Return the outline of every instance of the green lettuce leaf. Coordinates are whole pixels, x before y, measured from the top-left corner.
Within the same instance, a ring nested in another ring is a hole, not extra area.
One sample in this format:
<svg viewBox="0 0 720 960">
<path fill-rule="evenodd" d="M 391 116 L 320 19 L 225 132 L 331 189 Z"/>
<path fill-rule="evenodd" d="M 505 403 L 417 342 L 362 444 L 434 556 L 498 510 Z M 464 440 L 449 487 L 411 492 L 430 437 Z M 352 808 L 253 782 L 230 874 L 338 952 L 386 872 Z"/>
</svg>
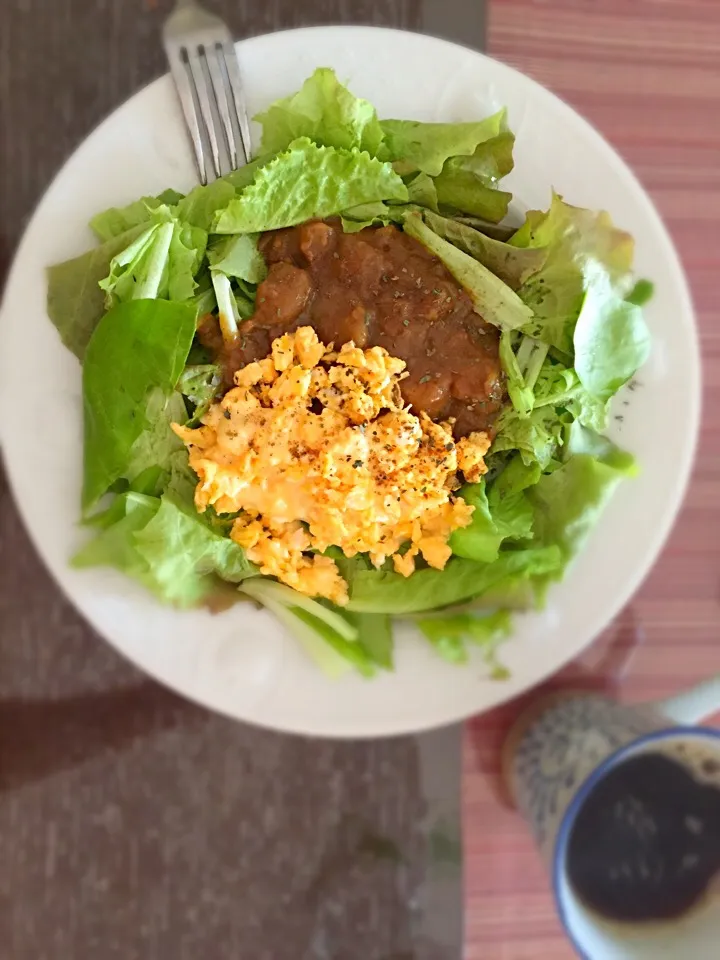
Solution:
<svg viewBox="0 0 720 960">
<path fill-rule="evenodd" d="M 309 598 L 285 585 L 262 576 L 242 584 L 242 591 L 271 610 L 300 642 L 306 651 L 324 672 L 332 676 L 342 675 L 350 665 L 367 677 L 374 676 L 377 657 L 389 655 L 383 648 L 385 638 L 376 636 L 371 650 L 367 645 L 369 629 L 373 620 L 389 633 L 389 618 L 378 618 L 348 615 L 331 604 Z M 361 637 L 361 629 L 366 636 Z"/>
<path fill-rule="evenodd" d="M 160 499 L 131 491 L 116 498 L 108 514 L 111 522 L 101 523 L 99 531 L 72 559 L 73 567 L 111 566 L 137 580 L 164 602 L 185 608 L 198 605 L 219 586 L 217 578 L 234 583 L 256 575 L 256 570 L 247 560 L 241 547 L 228 538 L 214 532 L 194 510 L 192 506 L 182 505 L 167 496 Z"/>
<path fill-rule="evenodd" d="M 213 588 L 215 575 L 234 584 L 256 575 L 258 570 L 246 559 L 244 550 L 230 538 L 213 531 L 191 505 L 181 504 L 165 494 L 161 500 L 158 510 L 145 526 L 134 534 L 135 549 L 147 564 L 154 584 L 154 589 L 168 602 L 185 607 L 197 605 Z"/>
<path fill-rule="evenodd" d="M 356 149 L 346 150 L 318 146 L 305 138 L 293 142 L 287 150 L 258 172 L 252 184 L 248 187 L 220 213 L 213 231 L 220 234 L 255 233 L 292 226 L 310 219 L 331 217 L 360 204 L 389 199 L 407 201 L 407 189 L 389 163 L 383 163 Z"/>
<path fill-rule="evenodd" d="M 483 218 L 454 213 L 451 218 L 456 222 L 472 228 L 479 231 L 483 234 L 504 243 L 508 242 L 517 233 L 517 228 L 502 224 L 492 222 Z"/>
<path fill-rule="evenodd" d="M 534 523 L 532 506 L 526 495 L 526 491 L 537 483 L 541 475 L 541 469 L 539 464 L 528 465 L 523 462 L 522 457 L 517 455 L 512 457 L 499 477 L 491 484 L 488 499 L 488 505 L 495 528 L 504 540 L 520 541 L 532 539 L 534 532 Z"/>
<path fill-rule="evenodd" d="M 187 196 L 181 199 L 173 213 L 178 221 L 200 229 L 208 233 L 219 211 L 225 208 L 230 201 L 234 199 L 238 187 L 227 178 L 220 178 L 207 185 L 195 187 Z M 242 169 L 251 182 L 259 166 L 255 166 L 249 171 L 249 165 Z"/>
<path fill-rule="evenodd" d="M 505 409 L 495 424 L 497 433 L 489 453 L 494 454 L 507 451 L 519 451 L 524 463 L 529 466 L 538 463 L 544 471 L 555 456 L 563 441 L 564 421 L 552 407 L 542 407 L 532 412 L 528 417 L 522 416 L 514 409 Z"/>
<path fill-rule="evenodd" d="M 486 186 L 496 186 L 499 180 L 511 172 L 514 166 L 513 152 L 515 140 L 514 135 L 506 129 L 502 129 L 497 135 L 478 144 L 474 152 L 467 156 L 458 155 L 448 159 L 443 168 L 443 174 L 451 173 L 460 171 L 473 174 Z"/>
<path fill-rule="evenodd" d="M 85 435 L 84 450 L 84 480 L 82 502 L 85 512 L 91 509 L 115 481 L 124 476 L 131 462 L 133 448 L 141 434 L 151 427 L 146 416 L 148 400 L 155 387 L 169 395 L 175 388 L 182 372 L 195 333 L 196 313 L 192 306 L 165 301 L 137 300 L 118 306 L 105 315 L 96 328 L 88 345 L 83 368 L 83 392 Z"/>
<path fill-rule="evenodd" d="M 571 457 L 558 469 L 549 474 L 544 474 L 528 492 L 535 511 L 535 526 L 540 543 L 558 545 L 568 560 L 580 550 L 619 482 L 625 477 L 633 475 L 635 468 L 632 458 L 618 451 L 603 461 L 589 454 L 578 454 Z"/>
<path fill-rule="evenodd" d="M 49 317 L 67 348 L 81 360 L 94 330 L 105 311 L 105 296 L 99 285 L 108 274 L 112 260 L 145 232 L 143 226 L 136 226 L 108 240 L 99 247 L 73 259 L 51 266 L 48 270 L 47 308 Z"/>
<path fill-rule="evenodd" d="M 221 368 L 216 364 L 188 364 L 183 371 L 178 382 L 178 390 L 194 405 L 193 422 L 197 423 L 207 411 L 212 403 L 218 396 L 222 388 Z"/>
<path fill-rule="evenodd" d="M 532 315 L 531 311 L 507 285 L 478 261 L 439 236 L 425 224 L 420 214 L 412 213 L 405 217 L 403 230 L 420 242 L 433 254 L 442 260 L 456 280 L 466 289 L 474 303 L 477 313 L 487 321 L 501 328 L 514 329 L 528 322 Z"/>
<path fill-rule="evenodd" d="M 214 291 L 209 270 L 202 268 L 196 279 L 196 287 L 194 295 L 188 302 L 195 306 L 197 318 L 201 318 L 216 311 L 217 305 Z"/>
<path fill-rule="evenodd" d="M 319 67 L 297 93 L 273 104 L 266 112 L 254 118 L 263 128 L 261 147 L 263 153 L 275 153 L 285 150 L 295 140 L 306 137 L 319 145 L 349 150 L 355 148 L 376 156 L 383 138 L 383 132 L 374 107 L 367 101 L 356 97 L 339 82 L 333 70 Z"/>
<path fill-rule="evenodd" d="M 534 404 L 534 394 L 531 386 L 526 380 L 522 369 L 513 349 L 513 344 L 511 332 L 507 330 L 503 330 L 500 338 L 499 353 L 502 366 L 506 376 L 506 383 L 508 394 L 517 413 L 522 417 L 528 417 L 533 408 Z"/>
<path fill-rule="evenodd" d="M 137 550 L 134 537 L 155 515 L 160 507 L 160 499 L 132 491 L 117 496 L 109 510 L 97 518 L 95 525 L 100 531 L 81 548 L 71 561 L 71 565 L 78 569 L 100 566 L 111 566 L 141 582 L 150 589 L 154 587 L 147 563 Z"/>
<path fill-rule="evenodd" d="M 426 174 L 421 172 L 411 179 L 406 181 L 409 202 L 436 212 L 438 211 L 438 199 L 437 190 L 433 179 Z"/>
<path fill-rule="evenodd" d="M 189 468 L 186 448 L 170 427 L 172 423 L 184 423 L 188 417 L 182 395 L 176 390 L 168 395 L 163 388 L 155 386 L 149 391 L 144 412 L 146 427 L 137 438 L 128 452 L 127 461 L 123 476 L 136 490 L 138 478 L 152 468 L 156 468 L 155 479 L 150 491 L 158 495 L 164 489 L 172 474 Z"/>
<path fill-rule="evenodd" d="M 479 617 L 467 613 L 439 618 L 424 619 L 417 621 L 418 627 L 443 659 L 453 663 L 466 663 L 468 659 L 467 644 L 469 642 L 482 648 L 487 662 L 493 667 L 493 678 L 499 679 L 507 675 L 497 662 L 496 653 L 498 645 L 511 634 L 511 620 L 508 611 L 498 611 L 487 616 Z"/>
<path fill-rule="evenodd" d="M 573 332 L 585 300 L 585 292 L 597 281 L 623 300 L 633 285 L 631 273 L 634 245 L 630 235 L 615 228 L 608 214 L 571 206 L 554 193 L 550 209 L 546 212 L 529 211 L 525 223 L 508 242 L 515 247 L 544 249 L 547 255 L 543 267 L 529 278 L 519 291 L 521 297 L 533 310 L 535 318 L 523 329 L 529 334 L 571 357 Z"/>
<path fill-rule="evenodd" d="M 541 608 L 546 585 L 559 578 L 557 573 L 552 576 L 537 576 L 518 574 L 507 577 L 495 587 L 489 589 L 480 596 L 461 603 L 435 610 L 404 614 L 401 619 L 412 621 L 423 619 L 440 619 L 460 613 L 484 614 L 501 611 L 524 611 Z"/>
<path fill-rule="evenodd" d="M 639 469 L 633 456 L 619 448 L 613 441 L 590 428 L 585 427 L 577 421 L 569 426 L 566 432 L 566 438 L 563 459 L 567 460 L 577 455 L 586 454 L 629 477 L 638 475 Z"/>
<path fill-rule="evenodd" d="M 453 219 L 440 216 L 430 211 L 425 211 L 423 216 L 426 223 L 434 232 L 480 262 L 516 292 L 529 277 L 543 266 L 547 255 L 545 249 L 519 248 L 492 238 L 472 227 Z"/>
<path fill-rule="evenodd" d="M 450 167 L 434 179 L 439 203 L 441 207 L 460 212 L 498 224 L 507 215 L 512 194 L 486 185 L 472 172 Z"/>
<path fill-rule="evenodd" d="M 505 467 L 502 472 L 489 486 L 489 494 L 485 477 L 479 484 L 467 485 L 461 489 L 460 496 L 475 507 L 470 525 L 454 531 L 450 539 L 450 545 L 455 555 L 490 564 L 498 558 L 501 544 L 506 540 L 519 541 L 531 539 L 533 535 L 533 508 L 524 491 L 537 482 L 542 472 L 538 463 L 529 467 L 524 464 L 520 456 L 514 456 Z"/>
<path fill-rule="evenodd" d="M 401 222 L 403 215 L 400 211 L 405 210 L 405 206 L 390 207 L 382 201 L 377 201 L 372 203 L 361 204 L 344 211 L 341 218 L 343 230 L 347 233 L 356 233 L 372 225 L 386 226 L 395 220 Z"/>
<path fill-rule="evenodd" d="M 214 241 L 209 247 L 207 253 L 211 270 L 223 273 L 227 276 L 241 279 L 252 284 L 257 284 L 263 281 L 267 274 L 267 267 L 264 259 L 258 248 L 258 235 L 250 234 L 242 234 L 238 236 L 223 237 Z"/>
<path fill-rule="evenodd" d="M 286 606 L 304 610 L 315 618 L 322 620 L 344 639 L 350 642 L 356 642 L 358 635 L 357 630 L 348 621 L 337 607 L 325 601 L 316 600 L 268 577 L 263 577 L 243 586 L 243 591 L 260 603 L 264 603 L 268 600 L 274 600 Z"/>
<path fill-rule="evenodd" d="M 651 344 L 650 334 L 643 318 L 641 308 L 618 297 L 610 288 L 608 284 L 596 282 L 588 290 L 573 333 L 574 361 L 575 369 L 582 385 L 591 396 L 606 401 L 643 366 L 649 355 Z"/>
<path fill-rule="evenodd" d="M 506 110 L 501 111 L 479 122 L 453 123 L 428 123 L 404 120 L 385 120 L 381 122 L 384 139 L 381 156 L 385 159 L 402 162 L 404 171 L 418 170 L 433 176 L 439 175 L 448 159 L 462 155 L 471 156 L 479 145 L 498 136 L 506 127 Z"/>
<path fill-rule="evenodd" d="M 532 389 L 533 395 L 533 408 L 550 407 L 561 408 L 584 425 L 598 431 L 604 430 L 607 424 L 608 410 L 608 401 L 593 396 L 584 388 L 575 369 L 566 367 L 551 356 L 547 356 L 541 366 Z"/>
<path fill-rule="evenodd" d="M 98 284 L 106 294 L 106 305 L 109 310 L 114 305 L 134 299 L 153 299 L 158 298 L 164 275 L 167 276 L 170 248 L 174 230 L 173 223 L 152 224 L 130 245 L 115 256 L 111 262 L 109 275 Z"/>
<path fill-rule="evenodd" d="M 362 204 L 344 211 L 341 218 L 344 232 L 354 233 L 371 226 L 386 226 L 390 224 L 402 225 L 407 214 L 412 213 L 422 213 L 424 209 L 414 203 L 386 203 L 382 201 L 372 203 Z"/>
<path fill-rule="evenodd" d="M 501 552 L 499 557 L 494 563 L 480 563 L 458 557 L 451 558 L 444 570 L 420 569 L 408 578 L 394 572 L 381 570 L 357 571 L 350 586 L 350 598 L 347 610 L 400 615 L 454 605 L 462 601 L 481 596 L 492 589 L 498 589 L 508 579 L 520 574 L 531 576 L 559 575 L 564 566 L 563 556 L 557 546 L 550 546 Z"/>
<path fill-rule="evenodd" d="M 357 641 L 371 660 L 380 667 L 390 671 L 394 669 L 393 656 L 393 648 L 394 648 L 391 619 L 387 614 L 359 613 L 348 611 L 345 616 L 349 623 L 353 625 L 358 632 Z"/>
<path fill-rule="evenodd" d="M 447 160 L 435 181 L 438 200 L 442 206 L 498 224 L 507 214 L 512 194 L 498 189 L 498 181 L 512 169 L 514 137 L 504 130 L 492 138 L 480 144 L 470 156 L 454 156 Z"/>
<path fill-rule="evenodd" d="M 339 656 L 346 661 L 365 677 L 370 678 L 375 675 L 376 670 L 372 659 L 361 644 L 357 642 L 351 642 L 345 639 L 328 625 L 325 621 L 314 616 L 304 609 L 295 607 L 290 607 L 286 609 L 298 619 Z M 327 653 L 322 652 L 319 661 L 322 668 L 325 664 Z M 305 639 L 306 649 L 310 652 Z M 316 651 L 313 656 L 319 657 Z"/>
<path fill-rule="evenodd" d="M 101 242 L 114 238 L 139 225 L 149 223 L 152 218 L 152 211 L 164 205 L 173 206 L 183 199 L 183 195 L 169 188 L 156 197 L 144 197 L 122 208 L 113 207 L 93 217 L 90 222 L 90 227 Z"/>
<path fill-rule="evenodd" d="M 459 493 L 466 502 L 474 507 L 471 524 L 467 527 L 454 530 L 449 542 L 454 555 L 484 563 L 492 563 L 498 559 L 500 546 L 504 538 L 502 534 L 497 528 L 490 511 L 484 480 L 479 483 L 465 486 Z"/>
<path fill-rule="evenodd" d="M 273 161 L 276 155 L 275 153 L 269 153 L 251 161 L 228 174 L 222 179 L 233 187 L 238 194 L 253 182 L 259 170 Z"/>
</svg>

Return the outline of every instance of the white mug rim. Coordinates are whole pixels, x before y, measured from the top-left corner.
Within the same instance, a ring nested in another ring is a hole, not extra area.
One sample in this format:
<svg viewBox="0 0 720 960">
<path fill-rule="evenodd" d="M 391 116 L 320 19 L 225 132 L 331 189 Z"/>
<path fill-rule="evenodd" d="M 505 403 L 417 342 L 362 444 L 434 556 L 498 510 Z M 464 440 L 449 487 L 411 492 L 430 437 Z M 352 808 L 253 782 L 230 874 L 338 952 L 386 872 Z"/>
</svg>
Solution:
<svg viewBox="0 0 720 960">
<path fill-rule="evenodd" d="M 557 910 L 565 932 L 581 960 L 597 960 L 588 955 L 577 941 L 567 917 L 560 891 L 560 872 L 565 860 L 571 831 L 580 809 L 594 788 L 617 762 L 626 754 L 638 747 L 646 744 L 684 736 L 700 737 L 701 739 L 720 741 L 720 730 L 692 725 L 678 725 L 650 732 L 642 735 L 625 744 L 606 757 L 590 774 L 581 785 L 563 814 L 557 834 L 554 846 L 552 872 L 552 887 Z"/>
</svg>

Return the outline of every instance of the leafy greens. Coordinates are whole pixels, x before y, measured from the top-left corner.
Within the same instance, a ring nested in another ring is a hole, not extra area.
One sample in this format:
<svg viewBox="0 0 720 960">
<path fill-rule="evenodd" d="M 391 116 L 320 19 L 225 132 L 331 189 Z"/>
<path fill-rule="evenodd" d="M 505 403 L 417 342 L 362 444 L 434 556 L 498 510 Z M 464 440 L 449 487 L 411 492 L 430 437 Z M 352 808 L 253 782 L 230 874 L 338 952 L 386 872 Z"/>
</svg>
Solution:
<svg viewBox="0 0 720 960">
<path fill-rule="evenodd" d="M 93 535 L 72 561 L 76 567 L 111 566 L 134 578 L 163 601 L 186 607 L 209 601 L 220 584 L 239 585 L 240 591 L 275 614 L 330 676 L 353 669 L 368 677 L 394 666 L 392 616 L 414 621 L 441 658 L 461 664 L 477 646 L 497 679 L 505 674 L 497 659 L 497 646 L 510 632 L 510 611 L 538 605 L 583 544 L 620 480 L 635 473 L 634 460 L 603 436 L 611 398 L 647 359 L 651 340 L 640 309 L 652 294 L 652 283 L 632 276 L 633 239 L 613 224 L 608 214 L 573 207 L 555 193 L 548 212 L 530 211 L 518 230 L 503 224 L 511 196 L 500 184 L 513 167 L 513 139 L 504 110 L 479 121 L 454 124 L 380 118 L 371 103 L 353 95 L 328 68 L 319 68 L 296 93 L 273 104 L 256 118 L 263 128 L 259 156 L 237 171 L 184 195 L 171 190 L 98 213 L 90 222 L 99 246 L 48 270 L 48 312 L 64 343 L 83 363 L 85 442 L 82 508 Z M 452 533 L 452 556 L 443 571 L 421 565 L 410 578 L 332 548 L 327 551 L 348 583 L 350 603 L 341 610 L 260 575 L 229 535 L 232 518 L 197 512 L 193 502 L 196 480 L 172 424 L 195 426 L 223 389 L 222 371 L 195 336 L 203 316 L 216 315 L 224 338 L 231 342 L 254 312 L 257 288 L 268 272 L 257 242 L 261 233 L 338 215 L 346 233 L 393 223 L 427 248 L 467 291 L 480 317 L 497 327 L 508 402 L 497 420 L 485 477 L 457 492 L 474 508 L 470 525 Z"/>
</svg>

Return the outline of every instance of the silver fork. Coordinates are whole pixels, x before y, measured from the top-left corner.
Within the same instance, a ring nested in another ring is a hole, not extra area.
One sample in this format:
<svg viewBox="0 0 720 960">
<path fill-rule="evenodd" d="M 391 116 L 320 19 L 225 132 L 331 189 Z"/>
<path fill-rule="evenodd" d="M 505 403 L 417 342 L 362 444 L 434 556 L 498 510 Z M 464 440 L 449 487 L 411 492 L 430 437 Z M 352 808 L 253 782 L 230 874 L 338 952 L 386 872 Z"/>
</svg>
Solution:
<svg viewBox="0 0 720 960">
<path fill-rule="evenodd" d="M 168 18 L 163 29 L 163 43 L 193 145 L 200 180 L 203 185 L 209 181 L 207 152 L 211 157 L 215 177 L 222 176 L 221 140 L 227 153 L 230 169 L 234 170 L 251 159 L 251 137 L 240 72 L 231 34 L 223 20 L 203 8 L 194 0 L 176 0 L 175 10 Z"/>
</svg>

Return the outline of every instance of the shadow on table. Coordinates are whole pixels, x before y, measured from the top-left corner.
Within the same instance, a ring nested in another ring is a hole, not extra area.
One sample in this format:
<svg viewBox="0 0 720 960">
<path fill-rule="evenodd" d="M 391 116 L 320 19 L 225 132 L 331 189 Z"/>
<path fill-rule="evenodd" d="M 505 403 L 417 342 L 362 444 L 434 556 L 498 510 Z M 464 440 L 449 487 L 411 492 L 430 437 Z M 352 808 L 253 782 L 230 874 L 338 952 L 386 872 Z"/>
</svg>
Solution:
<svg viewBox="0 0 720 960">
<path fill-rule="evenodd" d="M 149 680 L 131 687 L 103 693 L 92 693 L 60 700 L 46 701 L 11 698 L 0 701 L 0 791 L 8 791 L 74 767 L 97 756 L 125 748 L 136 740 L 158 731 L 185 725 L 205 716 L 204 712 Z"/>
</svg>

